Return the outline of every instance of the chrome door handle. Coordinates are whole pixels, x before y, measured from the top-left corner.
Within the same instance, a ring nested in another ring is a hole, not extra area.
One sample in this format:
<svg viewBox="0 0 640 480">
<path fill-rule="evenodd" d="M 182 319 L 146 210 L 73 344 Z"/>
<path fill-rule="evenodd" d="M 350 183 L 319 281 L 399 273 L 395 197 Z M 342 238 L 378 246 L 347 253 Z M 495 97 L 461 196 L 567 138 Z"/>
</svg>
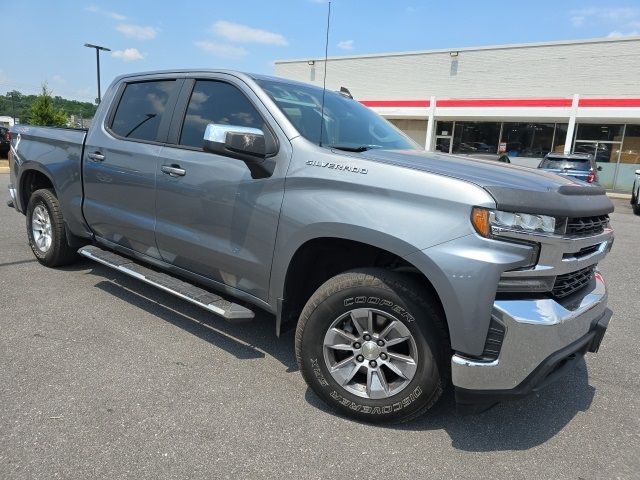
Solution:
<svg viewBox="0 0 640 480">
<path fill-rule="evenodd" d="M 99 152 L 95 152 L 93 153 L 89 153 L 88 156 L 89 159 L 95 162 L 100 162 L 104 161 L 105 157 L 104 155 L 103 155 Z"/>
<path fill-rule="evenodd" d="M 160 168 L 162 172 L 169 175 L 173 177 L 183 176 L 186 174 L 186 170 L 183 169 L 178 166 L 170 165 L 164 165 Z"/>
</svg>

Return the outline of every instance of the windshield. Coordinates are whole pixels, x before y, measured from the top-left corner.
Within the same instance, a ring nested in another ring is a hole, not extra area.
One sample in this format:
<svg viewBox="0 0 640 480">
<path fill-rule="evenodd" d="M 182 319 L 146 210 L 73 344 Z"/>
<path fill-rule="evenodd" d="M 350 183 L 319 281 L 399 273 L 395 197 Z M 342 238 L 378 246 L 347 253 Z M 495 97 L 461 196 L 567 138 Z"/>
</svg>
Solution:
<svg viewBox="0 0 640 480">
<path fill-rule="evenodd" d="M 324 121 L 322 127 L 322 145 L 352 151 L 362 151 L 375 148 L 394 149 L 421 149 L 421 147 L 402 133 L 398 129 L 371 110 L 352 99 L 331 91 L 326 91 L 324 106 Z M 321 123 L 322 90 L 316 87 L 293 84 L 276 81 L 260 79 L 256 81 L 266 92 L 303 137 L 317 145 L 320 139 Z"/>
<path fill-rule="evenodd" d="M 577 159 L 555 158 L 545 158 L 541 163 L 540 168 L 548 169 L 569 170 L 589 171 L 591 168 L 590 161 L 587 159 Z"/>
</svg>

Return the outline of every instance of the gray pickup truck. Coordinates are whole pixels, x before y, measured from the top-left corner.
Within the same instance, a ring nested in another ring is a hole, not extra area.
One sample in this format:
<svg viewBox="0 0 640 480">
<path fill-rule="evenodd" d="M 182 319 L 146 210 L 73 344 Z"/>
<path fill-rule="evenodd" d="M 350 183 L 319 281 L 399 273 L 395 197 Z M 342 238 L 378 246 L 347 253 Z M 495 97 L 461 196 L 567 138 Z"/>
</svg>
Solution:
<svg viewBox="0 0 640 480">
<path fill-rule="evenodd" d="M 225 71 L 159 71 L 118 77 L 110 87 L 88 131 L 24 126 L 12 128 L 10 203 L 26 216 L 28 241 L 38 261 L 52 268 L 84 256 L 198 305 L 232 322 L 250 320 L 258 308 L 275 315 L 276 335 L 295 327 L 295 353 L 304 379 L 323 400 L 341 413 L 370 422 L 408 421 L 431 408 L 451 382 L 459 409 L 478 412 L 500 401 L 538 391 L 588 352 L 597 352 L 610 318 L 605 283 L 596 266 L 612 247 L 613 237 L 608 215 L 614 208 L 601 188 L 545 172 L 496 162 L 428 153 L 380 117 L 348 96 L 283 79 Z"/>
</svg>

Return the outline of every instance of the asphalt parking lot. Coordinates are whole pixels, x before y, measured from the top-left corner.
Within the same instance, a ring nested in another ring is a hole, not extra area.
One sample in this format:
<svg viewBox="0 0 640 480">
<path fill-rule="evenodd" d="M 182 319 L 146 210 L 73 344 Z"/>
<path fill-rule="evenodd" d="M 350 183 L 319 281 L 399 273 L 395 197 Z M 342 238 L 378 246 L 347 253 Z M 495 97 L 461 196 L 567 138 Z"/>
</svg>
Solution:
<svg viewBox="0 0 640 480">
<path fill-rule="evenodd" d="M 0 208 L 0 479 L 54 478 L 460 478 L 640 478 L 640 281 L 640 218 L 633 215 L 627 201 L 617 200 L 612 222 L 617 234 L 613 252 L 601 265 L 609 286 L 614 317 L 599 353 L 590 355 L 570 374 L 535 397 L 498 406 L 478 416 L 457 416 L 450 392 L 428 416 L 407 425 L 382 427 L 356 423 L 328 412 L 302 380 L 295 363 L 292 332 L 277 340 L 273 319 L 264 314 L 249 324 L 231 325 L 191 305 L 87 260 L 57 271 L 38 265 L 26 242 L 24 217 L 3 204 Z M 0 191 L 5 199 L 9 175 L 0 173 Z"/>
</svg>

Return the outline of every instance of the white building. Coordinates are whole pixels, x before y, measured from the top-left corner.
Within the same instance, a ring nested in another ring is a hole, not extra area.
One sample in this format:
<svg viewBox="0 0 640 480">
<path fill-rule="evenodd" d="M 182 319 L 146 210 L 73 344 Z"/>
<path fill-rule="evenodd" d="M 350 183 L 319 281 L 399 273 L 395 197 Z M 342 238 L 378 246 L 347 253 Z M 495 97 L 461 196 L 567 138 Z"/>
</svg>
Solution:
<svg viewBox="0 0 640 480">
<path fill-rule="evenodd" d="M 384 116 L 427 149 L 452 153 L 497 152 L 499 148 L 506 149 L 513 163 L 535 167 L 548 151 L 585 152 L 594 154 L 602 169 L 599 180 L 606 188 L 630 192 L 635 171 L 640 165 L 640 36 L 573 41 L 553 42 L 336 57 L 328 58 L 327 87 L 336 91 L 342 86 L 348 88 L 355 98 Z M 275 75 L 323 86 L 324 59 L 310 57 L 305 59 L 276 61 Z"/>
<path fill-rule="evenodd" d="M 0 126 L 7 127 L 12 127 L 14 124 L 13 117 L 9 116 L 1 116 L 0 114 Z"/>
</svg>

